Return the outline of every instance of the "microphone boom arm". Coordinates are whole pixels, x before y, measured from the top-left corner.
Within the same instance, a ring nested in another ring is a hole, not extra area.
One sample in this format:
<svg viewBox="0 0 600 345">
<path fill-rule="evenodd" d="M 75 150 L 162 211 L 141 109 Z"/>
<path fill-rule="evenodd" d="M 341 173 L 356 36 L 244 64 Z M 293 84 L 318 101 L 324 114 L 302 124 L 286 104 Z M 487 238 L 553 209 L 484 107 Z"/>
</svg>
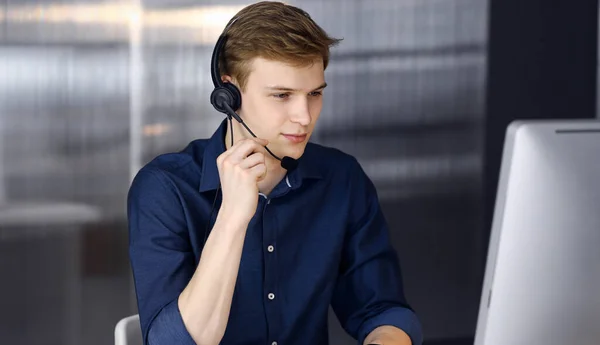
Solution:
<svg viewBox="0 0 600 345">
<path fill-rule="evenodd" d="M 232 117 L 238 121 L 254 138 L 258 138 L 257 137 L 249 128 L 237 113 L 231 108 L 227 102 L 223 102 L 224 107 L 227 111 L 228 115 Z M 272 152 L 270 150 L 267 146 L 264 146 L 268 153 L 275 158 L 280 161 L 283 162 L 283 160 L 277 156 Z M 287 157 L 287 158 L 292 159 L 294 159 L 290 157 Z M 284 157 L 284 159 L 288 160 L 286 158 L 286 157 Z"/>
</svg>

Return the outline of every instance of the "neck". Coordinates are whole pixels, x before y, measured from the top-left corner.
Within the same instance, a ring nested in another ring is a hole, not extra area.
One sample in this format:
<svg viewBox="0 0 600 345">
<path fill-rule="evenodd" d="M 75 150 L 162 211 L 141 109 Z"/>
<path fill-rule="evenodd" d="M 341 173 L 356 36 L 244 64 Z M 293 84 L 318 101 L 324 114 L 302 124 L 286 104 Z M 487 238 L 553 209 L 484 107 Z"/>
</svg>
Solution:
<svg viewBox="0 0 600 345">
<path fill-rule="evenodd" d="M 281 166 L 281 162 L 273 157 L 265 150 L 263 150 L 265 157 L 265 162 L 267 169 L 267 173 L 264 179 L 258 182 L 258 188 L 261 193 L 268 195 L 285 176 L 288 171 Z M 252 137 L 243 126 L 234 120 L 232 121 L 234 137 L 234 144 L 243 139 Z M 227 150 L 231 147 L 231 129 L 228 123 L 225 139 L 225 146 Z"/>
</svg>

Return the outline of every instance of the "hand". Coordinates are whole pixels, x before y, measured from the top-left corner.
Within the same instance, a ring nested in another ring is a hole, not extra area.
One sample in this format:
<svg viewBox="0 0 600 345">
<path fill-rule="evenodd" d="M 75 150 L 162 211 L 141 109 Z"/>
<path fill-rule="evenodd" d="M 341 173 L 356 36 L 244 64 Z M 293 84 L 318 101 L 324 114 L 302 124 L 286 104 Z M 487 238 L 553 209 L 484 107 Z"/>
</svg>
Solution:
<svg viewBox="0 0 600 345">
<path fill-rule="evenodd" d="M 410 338 L 407 333 L 400 329 L 394 326 L 387 325 L 383 325 L 378 327 L 371 332 L 366 338 L 364 342 L 365 345 L 377 344 L 378 345 L 411 345 L 412 343 Z"/>
<path fill-rule="evenodd" d="M 265 178 L 267 171 L 265 162 L 264 147 L 268 144 L 268 140 L 252 138 L 240 140 L 217 158 L 217 164 L 220 177 L 223 198 L 221 209 L 226 211 L 230 215 L 237 217 L 242 221 L 249 222 L 256 211 L 258 200 L 258 182 Z"/>
</svg>

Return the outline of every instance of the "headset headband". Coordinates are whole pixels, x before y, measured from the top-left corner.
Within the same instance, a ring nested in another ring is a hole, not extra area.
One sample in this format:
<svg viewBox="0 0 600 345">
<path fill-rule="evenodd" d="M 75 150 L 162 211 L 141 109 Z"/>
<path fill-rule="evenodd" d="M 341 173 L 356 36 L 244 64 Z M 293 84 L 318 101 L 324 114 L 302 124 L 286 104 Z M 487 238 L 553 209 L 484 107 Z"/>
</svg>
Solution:
<svg viewBox="0 0 600 345">
<path fill-rule="evenodd" d="M 239 17 L 235 17 L 229 22 L 216 42 L 215 47 L 212 54 L 211 61 L 211 76 L 213 83 L 214 87 L 223 87 L 223 83 L 220 76 L 219 69 L 219 57 L 225 45 L 227 38 L 226 34 L 230 27 L 237 21 Z"/>
</svg>

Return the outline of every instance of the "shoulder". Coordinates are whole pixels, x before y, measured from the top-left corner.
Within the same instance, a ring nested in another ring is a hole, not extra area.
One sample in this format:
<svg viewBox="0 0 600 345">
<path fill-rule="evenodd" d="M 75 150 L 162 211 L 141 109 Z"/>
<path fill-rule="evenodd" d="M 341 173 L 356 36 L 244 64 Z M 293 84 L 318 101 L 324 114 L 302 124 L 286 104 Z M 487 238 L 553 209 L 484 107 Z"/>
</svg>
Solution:
<svg viewBox="0 0 600 345">
<path fill-rule="evenodd" d="M 191 142 L 181 151 L 161 154 L 152 159 L 139 170 L 134 179 L 131 187 L 132 189 L 142 186 L 146 187 L 151 184 L 159 183 L 165 185 L 173 185 L 176 187 L 187 186 L 191 187 L 198 186 L 202 172 L 202 167 L 204 155 L 204 151 L 209 139 L 199 139 Z"/>
<path fill-rule="evenodd" d="M 310 163 L 318 165 L 322 172 L 327 173 L 337 173 L 341 171 L 348 173 L 356 173 L 363 168 L 356 157 L 348 153 L 336 148 L 313 143 L 309 143 L 306 147 L 305 154 L 309 157 Z"/>
<path fill-rule="evenodd" d="M 353 222 L 358 222 L 359 218 L 377 208 L 379 201 L 376 187 L 357 158 L 354 156 L 341 150 L 316 144 L 307 145 L 308 158 L 310 156 L 310 163 L 317 167 L 325 181 L 327 194 L 332 196 L 325 200 L 334 200 L 339 205 L 346 205 L 349 219 Z"/>
<path fill-rule="evenodd" d="M 317 167 L 319 171 L 325 178 L 332 179 L 366 177 L 362 166 L 356 157 L 339 149 L 314 143 L 309 143 L 306 148 L 305 153 L 308 158 L 309 164 Z"/>
</svg>

